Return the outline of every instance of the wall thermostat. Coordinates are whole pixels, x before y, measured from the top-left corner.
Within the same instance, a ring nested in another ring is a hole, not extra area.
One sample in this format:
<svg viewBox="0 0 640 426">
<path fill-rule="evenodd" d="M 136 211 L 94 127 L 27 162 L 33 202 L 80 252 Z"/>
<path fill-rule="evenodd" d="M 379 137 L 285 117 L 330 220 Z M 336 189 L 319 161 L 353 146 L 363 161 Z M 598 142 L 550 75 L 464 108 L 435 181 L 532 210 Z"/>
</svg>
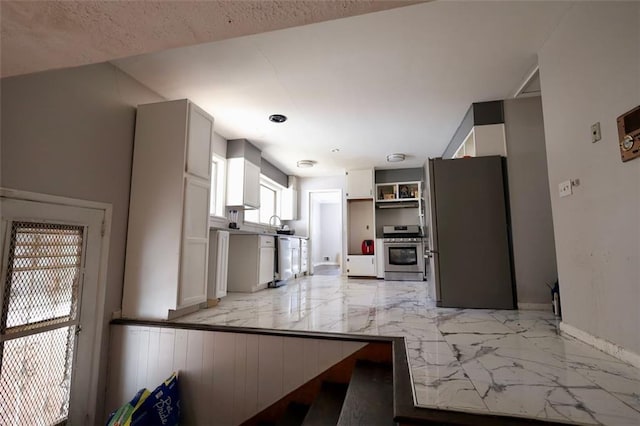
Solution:
<svg viewBox="0 0 640 426">
<path fill-rule="evenodd" d="M 626 162 L 629 161 L 640 156 L 640 105 L 617 118 L 617 123 L 619 138 L 619 144 L 622 162 Z"/>
</svg>

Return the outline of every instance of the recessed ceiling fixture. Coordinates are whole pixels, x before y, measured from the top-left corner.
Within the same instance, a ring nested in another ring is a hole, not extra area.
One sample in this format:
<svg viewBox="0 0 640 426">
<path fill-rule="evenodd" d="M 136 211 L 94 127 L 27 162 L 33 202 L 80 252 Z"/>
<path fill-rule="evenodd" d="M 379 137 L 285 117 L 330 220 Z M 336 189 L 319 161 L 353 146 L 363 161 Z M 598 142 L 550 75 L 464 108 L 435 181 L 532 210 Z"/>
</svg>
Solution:
<svg viewBox="0 0 640 426">
<path fill-rule="evenodd" d="M 330 152 L 335 153 L 339 152 L 341 150 L 338 148 L 334 148 L 330 150 Z"/>
<path fill-rule="evenodd" d="M 288 118 L 284 115 L 280 114 L 274 114 L 269 116 L 269 120 L 272 122 L 277 123 L 282 123 L 286 121 L 287 119 Z"/>
<path fill-rule="evenodd" d="M 391 154 L 386 157 L 387 162 L 401 162 L 405 160 L 405 154 L 399 153 L 393 153 L 395 154 Z"/>
<path fill-rule="evenodd" d="M 301 160 L 297 162 L 297 167 L 300 168 L 309 168 L 313 167 L 316 162 L 312 160 Z"/>
</svg>

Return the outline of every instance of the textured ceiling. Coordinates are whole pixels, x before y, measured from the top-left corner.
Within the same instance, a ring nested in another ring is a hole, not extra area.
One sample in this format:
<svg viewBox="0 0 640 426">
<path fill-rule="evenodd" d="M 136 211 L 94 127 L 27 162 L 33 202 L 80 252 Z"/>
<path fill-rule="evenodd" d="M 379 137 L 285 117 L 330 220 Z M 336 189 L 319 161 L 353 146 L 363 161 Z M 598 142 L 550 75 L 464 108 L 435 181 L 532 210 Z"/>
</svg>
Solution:
<svg viewBox="0 0 640 426">
<path fill-rule="evenodd" d="M 237 0 L 233 1 L 0 1 L 1 27 L 1 73 L 3 77 L 53 69 L 94 63 L 177 47 L 247 35 L 399 7 L 416 2 L 397 0 L 348 0 L 336 1 L 320 0 L 308 1 Z"/>
</svg>

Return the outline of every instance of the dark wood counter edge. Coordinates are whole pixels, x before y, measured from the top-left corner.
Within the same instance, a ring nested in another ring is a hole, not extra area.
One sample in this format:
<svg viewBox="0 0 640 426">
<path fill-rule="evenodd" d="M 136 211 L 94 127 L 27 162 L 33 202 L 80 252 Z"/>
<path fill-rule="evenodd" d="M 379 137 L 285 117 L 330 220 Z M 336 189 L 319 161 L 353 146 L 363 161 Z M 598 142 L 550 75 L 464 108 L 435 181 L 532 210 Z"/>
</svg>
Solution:
<svg viewBox="0 0 640 426">
<path fill-rule="evenodd" d="M 156 327 L 180 329 L 209 331 L 224 332 L 267 335 L 291 337 L 305 337 L 332 340 L 347 340 L 359 342 L 393 342 L 393 337 L 339 333 L 333 333 L 310 331 L 300 331 L 258 328 L 227 326 L 192 323 L 171 322 L 167 321 L 134 319 L 121 318 L 119 319 L 113 319 L 109 324 L 118 325 L 132 325 L 148 327 Z"/>
<path fill-rule="evenodd" d="M 355 334 L 284 330 L 187 323 L 122 318 L 112 320 L 109 324 L 116 325 L 171 328 L 178 329 L 241 333 L 291 337 L 305 337 L 332 340 L 346 340 L 360 342 L 386 342 L 392 344 L 393 356 L 394 421 L 400 424 L 431 424 L 435 423 L 443 425 L 499 425 L 503 426 L 576 424 L 574 423 L 562 423 L 522 417 L 466 412 L 435 408 L 416 407 L 414 403 L 411 379 L 405 344 L 403 337 L 378 336 Z"/>
</svg>

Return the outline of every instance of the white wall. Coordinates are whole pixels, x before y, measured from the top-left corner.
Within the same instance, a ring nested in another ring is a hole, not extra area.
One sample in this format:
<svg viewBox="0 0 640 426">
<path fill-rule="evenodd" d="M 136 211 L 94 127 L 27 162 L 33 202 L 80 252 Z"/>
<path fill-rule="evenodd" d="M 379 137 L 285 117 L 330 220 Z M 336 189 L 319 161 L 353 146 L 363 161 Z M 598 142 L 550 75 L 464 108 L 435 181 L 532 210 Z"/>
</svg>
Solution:
<svg viewBox="0 0 640 426">
<path fill-rule="evenodd" d="M 104 392 L 109 320 L 112 312 L 120 309 L 122 290 L 129 195 L 136 106 L 143 103 L 162 101 L 161 97 L 109 64 L 94 65 L 1 79 L 1 185 L 10 188 L 109 203 L 113 206 L 113 214 L 108 267 L 103 340 L 98 395 Z"/>
<path fill-rule="evenodd" d="M 110 351 L 109 384 L 106 406 L 108 413 L 130 400 L 139 389 L 146 387 L 151 391 L 175 371 L 179 371 L 179 382 L 183 423 L 197 425 L 237 425 L 251 417 L 351 354 L 364 347 L 366 343 L 349 341 L 265 335 L 137 326 L 113 325 L 112 330 L 112 343 Z"/>
<path fill-rule="evenodd" d="M 505 100 L 504 105 L 509 195 L 511 217 L 514 270 L 516 282 L 518 305 L 532 304 L 536 305 L 543 304 L 551 310 L 551 295 L 548 285 L 553 285 L 557 278 L 557 269 L 549 186 L 541 97 L 529 98 Z"/>
<path fill-rule="evenodd" d="M 621 163 L 615 117 L 640 104 L 640 2 L 576 2 L 566 14 L 539 53 L 539 58 L 552 208 L 563 314 L 563 321 L 595 336 L 610 341 L 636 353 L 640 352 L 640 221 L 640 159 Z M 580 179 L 580 186 L 574 188 L 574 195 L 562 199 L 558 197 L 558 183 L 568 179 Z M 594 145 L 590 142 L 590 125 L 601 122 L 602 140 Z"/>
</svg>

